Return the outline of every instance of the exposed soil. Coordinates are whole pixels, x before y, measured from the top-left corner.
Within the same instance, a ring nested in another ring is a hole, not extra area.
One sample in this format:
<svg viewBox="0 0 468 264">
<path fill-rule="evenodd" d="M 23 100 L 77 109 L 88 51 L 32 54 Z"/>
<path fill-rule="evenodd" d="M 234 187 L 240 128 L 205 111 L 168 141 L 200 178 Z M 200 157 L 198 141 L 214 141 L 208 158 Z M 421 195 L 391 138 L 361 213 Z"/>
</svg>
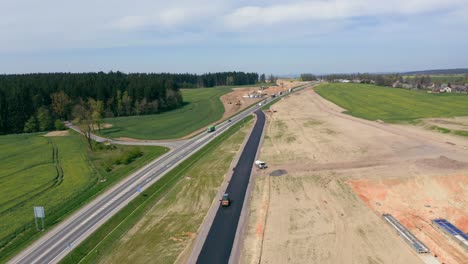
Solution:
<svg viewBox="0 0 468 264">
<path fill-rule="evenodd" d="M 390 213 L 411 231 L 438 256 L 439 261 L 447 263 L 465 263 L 468 256 L 465 250 L 431 225 L 431 219 L 444 218 L 468 233 L 468 139 L 424 129 L 419 126 L 393 125 L 359 119 L 342 113 L 343 109 L 321 98 L 308 88 L 272 106 L 268 115 L 266 133 L 260 156 L 269 165 L 269 169 L 256 171 L 249 211 L 248 228 L 241 257 L 241 263 L 423 263 L 422 258 L 396 234 L 395 230 L 382 220 L 381 213 Z M 270 173 L 278 169 L 287 170 L 288 174 L 280 177 L 270 177 Z"/>
<path fill-rule="evenodd" d="M 422 125 L 427 127 L 436 126 L 446 128 L 452 130 L 468 131 L 468 117 L 454 117 L 452 118 L 431 118 L 423 119 L 422 121 Z"/>
<path fill-rule="evenodd" d="M 65 136 L 69 136 L 69 132 L 68 130 L 64 130 L 62 131 L 53 131 L 49 132 L 43 136 L 47 137 L 56 137 Z"/>
<path fill-rule="evenodd" d="M 281 79 L 277 81 L 277 86 L 265 86 L 263 90 L 259 87 L 248 87 L 234 88 L 232 92 L 229 93 L 222 96 L 221 99 L 225 108 L 225 112 L 222 118 L 223 120 L 239 112 L 257 102 L 261 101 L 267 97 L 271 97 L 271 95 L 286 91 L 291 88 L 292 88 L 301 84 L 301 82 L 285 80 Z M 252 98 L 246 97 L 257 92 L 262 92 L 264 95 L 264 97 L 258 98 Z"/>
</svg>

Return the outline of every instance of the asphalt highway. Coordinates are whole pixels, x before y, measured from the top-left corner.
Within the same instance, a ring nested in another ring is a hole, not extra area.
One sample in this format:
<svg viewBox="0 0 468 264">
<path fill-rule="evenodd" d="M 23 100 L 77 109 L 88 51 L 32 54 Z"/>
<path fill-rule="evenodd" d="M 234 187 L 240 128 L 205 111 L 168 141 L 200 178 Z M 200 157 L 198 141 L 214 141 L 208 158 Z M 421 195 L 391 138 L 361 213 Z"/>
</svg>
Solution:
<svg viewBox="0 0 468 264">
<path fill-rule="evenodd" d="M 260 109 L 255 112 L 257 116 L 257 121 L 247 142 L 242 152 L 226 191 L 231 199 L 231 205 L 228 207 L 219 207 L 216 215 L 197 261 L 200 264 L 217 264 L 228 263 L 236 233 L 237 228 L 242 209 L 247 188 L 249 183 L 251 171 L 260 141 L 265 121 L 265 115 Z"/>
<path fill-rule="evenodd" d="M 68 253 L 101 225 L 137 196 L 142 191 L 158 180 L 184 160 L 207 144 L 221 133 L 241 120 L 251 114 L 263 107 L 256 105 L 247 109 L 235 116 L 231 118 L 231 122 L 226 121 L 217 125 L 215 133 L 202 133 L 189 140 L 181 146 L 178 147 L 134 173 L 112 188 L 99 196 L 87 205 L 80 209 L 61 223 L 48 232 L 41 238 L 12 259 L 8 263 L 57 263 Z M 234 198 L 232 210 L 234 215 L 234 210 L 237 206 L 242 205 L 243 195 L 235 190 L 233 190 L 233 198 L 237 193 L 240 197 L 242 196 L 242 200 Z M 303 89 L 311 85 L 307 84 L 293 90 Z M 243 171 L 242 167 L 238 167 L 239 173 Z"/>
</svg>

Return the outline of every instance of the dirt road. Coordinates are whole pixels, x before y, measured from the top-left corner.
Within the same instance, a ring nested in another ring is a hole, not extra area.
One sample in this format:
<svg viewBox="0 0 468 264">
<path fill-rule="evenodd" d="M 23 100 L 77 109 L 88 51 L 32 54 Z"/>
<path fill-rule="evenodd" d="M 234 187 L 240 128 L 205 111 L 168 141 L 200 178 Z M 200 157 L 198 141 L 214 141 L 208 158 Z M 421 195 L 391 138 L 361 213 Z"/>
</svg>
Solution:
<svg viewBox="0 0 468 264">
<path fill-rule="evenodd" d="M 442 263 L 463 263 L 468 255 L 460 246 L 431 226 L 430 221 L 435 218 L 446 218 L 468 233 L 468 139 L 442 134 L 416 127 L 386 124 L 359 119 L 340 113 L 344 110 L 323 99 L 309 89 L 293 95 L 272 106 L 269 115 L 265 140 L 260 158 L 269 162 L 270 169 L 257 172 L 250 208 L 249 226 L 241 259 L 243 263 L 423 263 L 414 252 L 380 217 L 381 213 L 391 213 L 428 246 Z"/>
</svg>

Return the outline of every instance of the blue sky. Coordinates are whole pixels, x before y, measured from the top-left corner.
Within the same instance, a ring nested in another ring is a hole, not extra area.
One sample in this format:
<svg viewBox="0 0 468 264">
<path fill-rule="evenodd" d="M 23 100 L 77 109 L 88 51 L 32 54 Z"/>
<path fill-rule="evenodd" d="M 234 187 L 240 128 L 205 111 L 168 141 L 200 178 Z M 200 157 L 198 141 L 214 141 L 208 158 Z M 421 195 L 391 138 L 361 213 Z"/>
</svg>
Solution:
<svg viewBox="0 0 468 264">
<path fill-rule="evenodd" d="M 1 0 L 0 5 L 0 73 L 117 71 L 132 72 L 192 72 L 197 73 L 232 70 L 252 71 L 278 74 L 350 72 L 379 72 L 447 68 L 468 67 L 468 0 L 376 0 L 250 1 L 231 1 L 209 0 L 196 1 L 176 0 L 169 1 L 147 0 L 124 1 L 120 0 L 82 0 L 73 2 L 54 0 Z"/>
</svg>

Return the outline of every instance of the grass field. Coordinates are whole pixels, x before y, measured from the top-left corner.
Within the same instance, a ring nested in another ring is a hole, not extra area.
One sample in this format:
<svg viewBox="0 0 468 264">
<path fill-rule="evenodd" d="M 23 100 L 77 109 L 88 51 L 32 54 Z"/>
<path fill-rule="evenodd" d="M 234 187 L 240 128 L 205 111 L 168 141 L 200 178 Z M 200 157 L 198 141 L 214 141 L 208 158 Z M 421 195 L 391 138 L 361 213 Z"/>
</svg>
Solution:
<svg viewBox="0 0 468 264">
<path fill-rule="evenodd" d="M 146 190 L 107 222 L 67 256 L 61 263 L 120 263 L 124 262 L 141 263 L 174 263 L 183 250 L 194 237 L 206 214 L 237 150 L 239 149 L 241 144 L 252 124 L 250 117 L 243 121 L 243 126 L 234 126 L 178 166 Z"/>
<path fill-rule="evenodd" d="M 451 75 L 430 75 L 432 82 L 439 84 L 445 83 L 446 84 L 450 83 L 455 84 L 464 84 L 467 79 L 466 79 L 464 74 L 455 74 Z M 416 76 L 412 75 L 410 76 L 406 76 L 403 78 L 408 79 L 412 79 Z"/>
<path fill-rule="evenodd" d="M 382 120 L 388 122 L 394 122 L 409 121 L 421 118 L 432 117 L 443 117 L 464 116 L 468 115 L 468 96 L 463 94 L 430 94 L 421 92 L 362 84 L 343 84 L 332 83 L 328 84 L 322 84 L 315 89 L 317 93 L 326 99 L 346 109 L 349 114 L 358 117 L 371 120 Z"/>
<path fill-rule="evenodd" d="M 224 107 L 219 97 L 231 91 L 233 87 L 224 86 L 225 87 L 192 89 L 182 89 L 182 95 L 186 104 L 180 108 L 175 110 L 159 114 L 139 116 L 111 118 L 103 120 L 104 122 L 112 124 L 112 128 L 102 130 L 101 135 L 107 137 L 115 138 L 122 137 L 126 137 L 140 139 L 171 139 L 183 137 L 220 119 L 224 112 Z"/>
<path fill-rule="evenodd" d="M 106 171 L 106 167 L 109 161 L 118 157 L 131 147 L 117 147 L 111 150 L 105 149 L 94 152 L 89 151 L 83 138 L 73 133 L 68 136 L 60 137 L 45 137 L 41 134 L 27 134 L 0 136 L 0 184 L 2 188 L 0 195 L 0 263 L 39 235 L 35 230 L 33 214 L 33 206 L 39 205 L 44 206 L 46 214 L 46 229 L 60 221 L 66 215 L 83 204 L 102 190 L 144 164 L 149 161 L 164 153 L 167 149 L 159 147 L 142 147 L 143 156 L 128 165 L 115 165 L 111 171 Z"/>
</svg>

